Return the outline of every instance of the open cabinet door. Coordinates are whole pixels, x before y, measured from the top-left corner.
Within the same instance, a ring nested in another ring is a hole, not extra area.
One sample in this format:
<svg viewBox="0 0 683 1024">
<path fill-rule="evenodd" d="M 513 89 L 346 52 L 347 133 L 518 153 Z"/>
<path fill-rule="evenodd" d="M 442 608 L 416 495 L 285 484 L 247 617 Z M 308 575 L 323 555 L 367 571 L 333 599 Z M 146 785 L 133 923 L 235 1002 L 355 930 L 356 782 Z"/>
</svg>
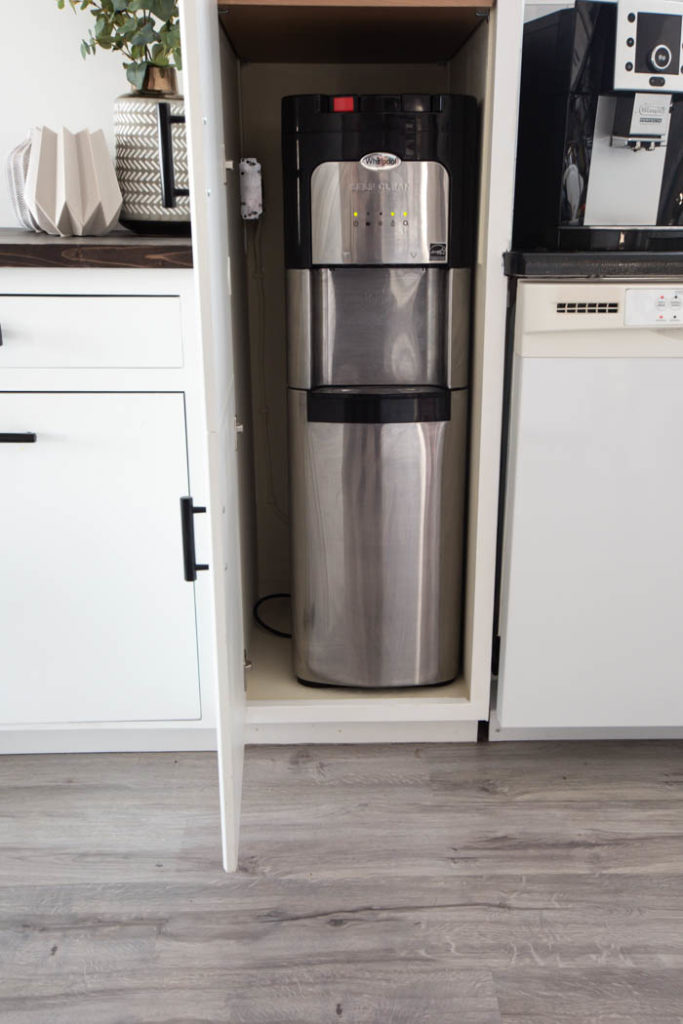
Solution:
<svg viewBox="0 0 683 1024">
<path fill-rule="evenodd" d="M 244 747 L 246 700 L 244 682 L 244 655 L 239 507 L 238 464 L 236 447 L 234 314 L 229 281 L 230 231 L 233 245 L 241 244 L 240 222 L 229 224 L 226 190 L 221 73 L 216 0 L 181 0 L 180 12 L 184 65 L 184 85 L 190 166 L 193 254 L 198 315 L 203 353 L 210 480 L 209 496 L 212 530 L 212 570 L 216 622 L 218 701 L 218 752 L 224 868 L 228 871 L 236 870 L 237 862 Z M 228 154 L 237 161 L 240 153 Z"/>
</svg>

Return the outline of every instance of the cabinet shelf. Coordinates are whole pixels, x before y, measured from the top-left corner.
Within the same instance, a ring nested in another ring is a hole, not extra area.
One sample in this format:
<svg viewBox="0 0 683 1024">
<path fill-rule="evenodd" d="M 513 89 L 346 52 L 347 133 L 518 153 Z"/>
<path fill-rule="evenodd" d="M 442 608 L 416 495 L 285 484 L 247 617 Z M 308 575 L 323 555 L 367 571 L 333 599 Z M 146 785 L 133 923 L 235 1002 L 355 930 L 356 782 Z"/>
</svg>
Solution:
<svg viewBox="0 0 683 1024">
<path fill-rule="evenodd" d="M 472 33 L 493 4 L 493 0 L 484 0 L 476 5 L 462 0 L 431 0 L 421 3 L 410 0 L 364 2 L 360 0 L 334 4 L 304 0 L 294 3 L 277 0 L 229 0 L 218 0 L 218 11 L 221 23 L 238 57 L 248 61 L 315 63 L 338 62 L 356 63 L 437 62 L 449 60 Z"/>
<path fill-rule="evenodd" d="M 415 741 L 474 738 L 476 725 L 467 685 L 462 677 L 448 685 L 390 690 L 362 690 L 332 687 L 305 687 L 297 681 L 291 669 L 291 643 L 254 627 L 248 654 L 253 665 L 247 676 L 247 721 L 249 742 L 317 742 L 321 730 L 329 734 L 332 740 L 361 743 L 365 738 L 390 739 L 408 739 Z M 472 735 L 456 735 L 460 726 L 468 728 Z"/>
</svg>

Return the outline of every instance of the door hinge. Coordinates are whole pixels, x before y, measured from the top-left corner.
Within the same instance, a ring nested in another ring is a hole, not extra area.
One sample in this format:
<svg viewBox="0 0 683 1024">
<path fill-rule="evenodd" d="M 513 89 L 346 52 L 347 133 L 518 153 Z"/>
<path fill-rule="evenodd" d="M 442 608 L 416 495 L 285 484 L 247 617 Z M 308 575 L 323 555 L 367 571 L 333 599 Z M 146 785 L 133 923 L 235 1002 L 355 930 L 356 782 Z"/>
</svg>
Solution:
<svg viewBox="0 0 683 1024">
<path fill-rule="evenodd" d="M 226 159 L 225 145 L 221 142 L 221 156 L 222 178 L 223 184 L 227 186 L 228 178 L 228 170 L 234 170 L 234 161 Z"/>
<path fill-rule="evenodd" d="M 235 441 L 235 450 L 239 449 L 238 448 L 239 435 L 244 433 L 244 424 L 239 421 L 235 415 L 234 419 Z"/>
<path fill-rule="evenodd" d="M 243 663 L 244 671 L 244 688 L 246 692 L 248 687 L 247 678 L 247 674 L 253 667 L 253 662 L 249 659 L 247 650 L 244 648 L 244 659 Z"/>
<path fill-rule="evenodd" d="M 497 676 L 499 672 L 501 641 L 500 634 L 493 637 L 492 656 L 492 675 Z"/>
</svg>

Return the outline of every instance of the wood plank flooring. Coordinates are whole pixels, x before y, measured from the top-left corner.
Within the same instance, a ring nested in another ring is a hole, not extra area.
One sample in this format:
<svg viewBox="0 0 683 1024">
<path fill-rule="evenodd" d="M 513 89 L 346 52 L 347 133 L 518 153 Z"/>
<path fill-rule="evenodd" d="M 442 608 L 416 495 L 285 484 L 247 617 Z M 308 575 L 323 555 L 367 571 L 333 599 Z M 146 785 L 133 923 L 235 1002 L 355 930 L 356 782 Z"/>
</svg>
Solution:
<svg viewBox="0 0 683 1024">
<path fill-rule="evenodd" d="M 570 1024 L 683 1024 L 683 743 L 626 743 L 600 743 L 251 748 L 247 757 L 241 870 L 229 877 L 220 870 L 215 758 L 206 754 L 24 756 L 0 758 L 0 1020 L 5 1024 Z"/>
</svg>

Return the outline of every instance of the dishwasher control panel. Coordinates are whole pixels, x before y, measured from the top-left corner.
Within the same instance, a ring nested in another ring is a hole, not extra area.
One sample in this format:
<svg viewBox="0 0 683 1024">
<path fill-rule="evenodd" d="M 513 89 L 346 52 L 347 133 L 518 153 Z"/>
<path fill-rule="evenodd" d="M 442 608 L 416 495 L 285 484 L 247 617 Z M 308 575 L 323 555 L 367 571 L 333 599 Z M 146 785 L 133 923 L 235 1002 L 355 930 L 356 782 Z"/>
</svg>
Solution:
<svg viewBox="0 0 683 1024">
<path fill-rule="evenodd" d="M 683 287 L 679 288 L 666 287 L 668 288 L 626 288 L 625 320 L 626 326 L 654 326 L 661 324 L 683 323 Z"/>
</svg>

